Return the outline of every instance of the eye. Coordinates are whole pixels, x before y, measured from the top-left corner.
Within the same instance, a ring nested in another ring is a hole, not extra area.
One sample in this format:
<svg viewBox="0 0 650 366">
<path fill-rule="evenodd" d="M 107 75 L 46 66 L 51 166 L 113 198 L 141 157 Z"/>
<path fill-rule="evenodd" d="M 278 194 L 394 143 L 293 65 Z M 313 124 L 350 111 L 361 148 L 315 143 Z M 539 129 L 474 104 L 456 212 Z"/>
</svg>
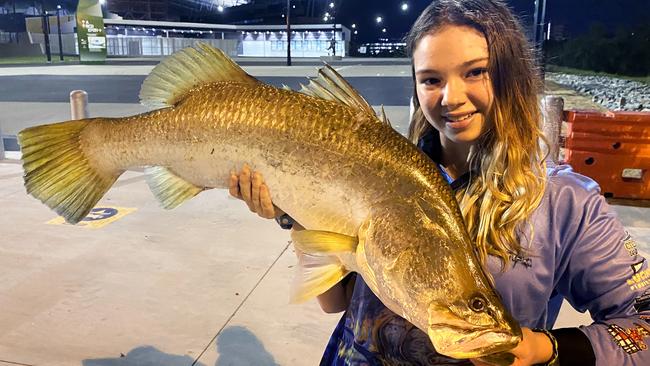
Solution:
<svg viewBox="0 0 650 366">
<path fill-rule="evenodd" d="M 441 80 L 434 78 L 428 78 L 423 80 L 420 82 L 426 85 L 435 85 L 441 82 L 439 81 Z"/>
<path fill-rule="evenodd" d="M 469 305 L 470 309 L 476 312 L 482 312 L 486 310 L 486 303 L 485 299 L 481 296 L 475 296 L 471 299 L 470 300 Z"/>
<path fill-rule="evenodd" d="M 487 69 L 485 68 L 477 68 L 472 70 L 467 74 L 468 79 L 469 78 L 480 78 L 484 76 L 487 72 Z"/>
</svg>

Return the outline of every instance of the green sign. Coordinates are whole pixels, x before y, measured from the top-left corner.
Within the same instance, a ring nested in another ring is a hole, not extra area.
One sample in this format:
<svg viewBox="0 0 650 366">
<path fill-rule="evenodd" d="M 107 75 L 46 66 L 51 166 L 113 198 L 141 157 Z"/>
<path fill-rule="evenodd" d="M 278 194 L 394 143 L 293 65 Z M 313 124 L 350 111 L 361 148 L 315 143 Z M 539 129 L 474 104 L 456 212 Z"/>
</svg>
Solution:
<svg viewBox="0 0 650 366">
<path fill-rule="evenodd" d="M 77 35 L 80 59 L 80 63 L 104 63 L 107 52 L 107 47 L 106 34 L 103 19 L 101 6 L 98 0 L 79 0 L 76 14 L 77 30 Z"/>
</svg>

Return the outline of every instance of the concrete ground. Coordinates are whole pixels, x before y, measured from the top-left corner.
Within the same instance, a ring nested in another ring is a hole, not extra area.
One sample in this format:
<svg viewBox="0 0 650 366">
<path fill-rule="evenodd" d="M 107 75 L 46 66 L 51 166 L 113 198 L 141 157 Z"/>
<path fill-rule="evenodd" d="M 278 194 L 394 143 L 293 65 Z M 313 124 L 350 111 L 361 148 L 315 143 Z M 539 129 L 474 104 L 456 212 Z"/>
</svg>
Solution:
<svg viewBox="0 0 650 366">
<path fill-rule="evenodd" d="M 100 202 L 88 221 L 76 226 L 60 224 L 53 212 L 24 192 L 17 152 L 8 151 L 9 159 L 0 162 L 0 365 L 168 366 L 185 365 L 316 365 L 329 336 L 340 316 L 324 314 L 314 301 L 299 305 L 288 305 L 288 297 L 295 259 L 288 232 L 278 228 L 275 222 L 252 215 L 242 202 L 229 197 L 225 191 L 207 191 L 171 212 L 161 209 L 146 186 L 142 172 L 132 170 L 124 174 Z M 64 102 L 44 102 L 27 97 L 22 100 L 0 101 L 0 131 L 9 138 L 23 128 L 42 123 L 69 119 L 69 105 Z M 151 66 L 92 66 L 73 65 L 39 67 L 37 72 L 28 68 L 0 68 L 0 84 L 7 77 L 34 75 L 145 75 Z M 646 255 L 650 252 L 650 208 L 615 205 L 614 209 Z M 379 65 L 347 66 L 342 69 L 343 75 L 373 78 L 379 84 L 384 77 L 408 77 L 408 67 Z M 121 116 L 145 111 L 139 104 L 94 102 L 91 94 L 90 116 Z M 250 72 L 259 77 L 298 76 L 313 75 L 314 66 L 290 68 L 269 66 L 251 66 Z M 387 106 L 387 112 L 397 130 L 405 132 L 408 122 L 408 104 Z M 564 306 L 557 327 L 589 323 L 589 317 Z"/>
</svg>

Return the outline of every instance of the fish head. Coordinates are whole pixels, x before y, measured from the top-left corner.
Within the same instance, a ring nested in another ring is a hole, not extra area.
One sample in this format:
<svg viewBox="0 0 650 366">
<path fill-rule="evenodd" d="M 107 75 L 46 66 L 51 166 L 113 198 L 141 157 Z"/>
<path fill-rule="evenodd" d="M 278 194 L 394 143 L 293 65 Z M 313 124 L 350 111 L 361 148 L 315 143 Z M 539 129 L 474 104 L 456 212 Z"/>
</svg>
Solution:
<svg viewBox="0 0 650 366">
<path fill-rule="evenodd" d="M 513 349 L 521 340 L 522 333 L 519 325 L 502 303 L 475 251 L 463 223 L 452 210 L 442 205 L 438 208 L 433 204 L 424 203 L 416 205 L 393 204 L 375 216 L 368 228 L 364 244 L 364 255 L 373 274 L 369 285 L 387 307 L 403 317 L 427 334 L 437 352 L 446 356 L 459 359 L 476 358 Z"/>
<path fill-rule="evenodd" d="M 458 296 L 452 301 L 445 303 L 433 301 L 428 306 L 428 316 L 427 333 L 437 351 L 449 357 L 460 359 L 471 358 L 478 358 L 496 353 L 507 352 L 516 346 L 522 339 L 521 329 L 518 323 L 503 306 L 495 292 L 491 300 L 488 292 L 477 292 L 467 296 Z"/>
</svg>

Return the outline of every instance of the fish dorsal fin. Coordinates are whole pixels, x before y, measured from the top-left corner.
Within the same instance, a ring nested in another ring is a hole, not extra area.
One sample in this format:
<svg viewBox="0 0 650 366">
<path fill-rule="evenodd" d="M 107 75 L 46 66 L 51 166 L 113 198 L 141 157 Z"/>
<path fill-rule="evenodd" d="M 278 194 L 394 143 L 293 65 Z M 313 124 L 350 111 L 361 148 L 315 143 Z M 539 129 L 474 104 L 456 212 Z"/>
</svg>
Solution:
<svg viewBox="0 0 650 366">
<path fill-rule="evenodd" d="M 142 104 L 151 108 L 160 108 L 172 106 L 178 102 L 191 89 L 207 83 L 230 81 L 245 83 L 258 83 L 256 79 L 249 75 L 222 51 L 205 43 L 198 43 L 193 47 L 189 47 L 181 50 L 166 58 L 157 65 L 143 82 L 140 93 L 140 100 Z"/>
<path fill-rule="evenodd" d="M 203 191 L 205 188 L 197 186 L 183 179 L 166 167 L 155 166 L 145 168 L 145 178 L 151 190 L 160 203 L 163 208 L 168 209 L 172 209 Z"/>
<path fill-rule="evenodd" d="M 353 108 L 363 111 L 374 116 L 375 113 L 372 108 L 364 98 L 336 71 L 328 64 L 318 70 L 318 77 L 314 78 L 310 78 L 309 84 L 305 85 L 301 84 L 301 88 L 300 92 L 312 96 L 341 103 Z"/>
<path fill-rule="evenodd" d="M 392 125 L 389 120 L 385 112 L 383 104 L 381 106 L 380 112 L 381 110 L 380 119 L 381 121 L 390 127 L 392 127 Z"/>
</svg>

